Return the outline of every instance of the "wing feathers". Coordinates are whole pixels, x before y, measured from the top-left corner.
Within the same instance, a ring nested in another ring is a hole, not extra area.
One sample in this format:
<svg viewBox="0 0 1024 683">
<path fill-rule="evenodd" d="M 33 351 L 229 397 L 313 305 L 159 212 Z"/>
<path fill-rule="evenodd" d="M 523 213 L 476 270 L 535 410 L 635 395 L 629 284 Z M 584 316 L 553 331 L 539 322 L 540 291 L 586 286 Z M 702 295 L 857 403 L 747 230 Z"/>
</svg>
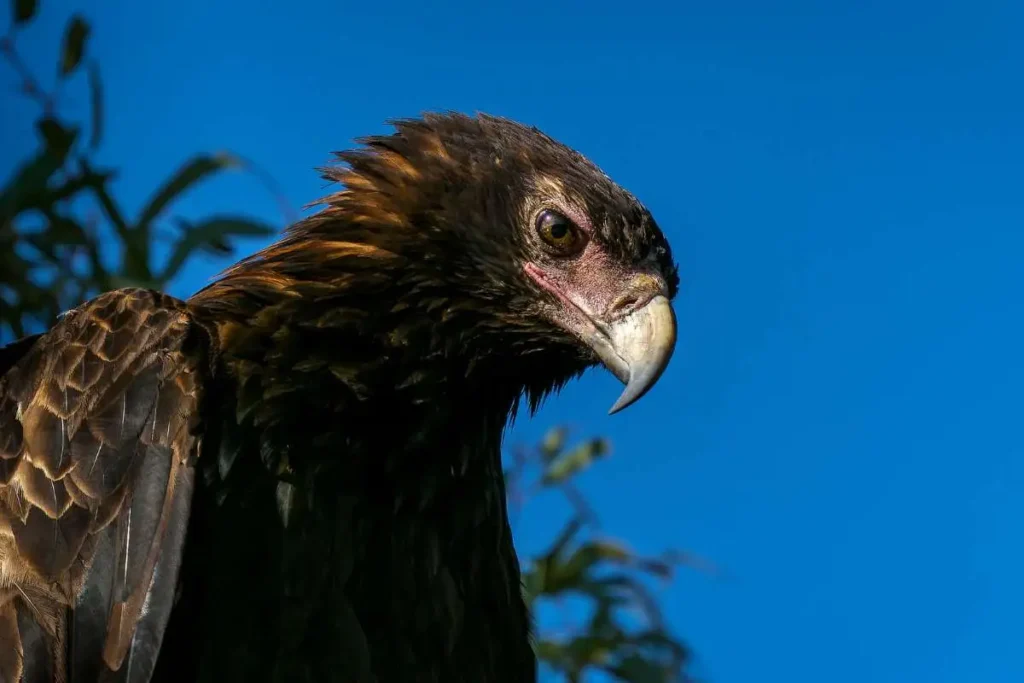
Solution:
<svg viewBox="0 0 1024 683">
<path fill-rule="evenodd" d="M 0 379 L 0 544 L 6 527 L 17 551 L 11 558 L 0 553 L 0 586 L 26 581 L 41 590 L 49 608 L 73 610 L 66 622 L 38 618 L 22 629 L 24 601 L 16 596 L 5 602 L 0 594 L 0 633 L 10 629 L 15 608 L 20 642 L 37 659 L 39 647 L 25 645 L 37 632 L 48 639 L 51 662 L 46 665 L 64 668 L 62 647 L 67 649 L 68 682 L 95 682 L 105 669 L 116 671 L 115 680 L 148 681 L 172 603 L 192 490 L 192 463 L 197 454 L 198 411 L 209 345 L 184 344 L 197 330 L 182 302 L 145 290 L 121 290 L 100 296 L 64 317 L 48 334 L 21 346 L 19 359 L 9 349 L 0 350 L 0 361 L 8 370 Z M 25 656 L 25 682 L 37 680 L 29 677 L 29 654 Z M 9 664 L 0 658 L 0 673 Z"/>
<path fill-rule="evenodd" d="M 16 474 L 16 484 L 20 485 L 21 492 L 28 502 L 45 513 L 52 518 L 57 518 L 66 511 L 71 503 L 71 499 L 61 481 L 49 478 L 44 471 L 26 458 L 22 460 Z"/>
<path fill-rule="evenodd" d="M 55 673 L 57 663 L 52 640 L 35 610 L 28 604 L 23 602 L 15 604 L 17 626 L 22 653 L 22 680 L 26 683 L 47 683 L 58 680 Z"/>
<path fill-rule="evenodd" d="M 4 597 L 0 597 L 0 643 L 11 644 L 10 647 L 0 648 L 0 680 L 5 683 L 17 681 L 21 679 L 23 653 L 21 647 L 17 618 L 17 608 L 15 602 L 8 598 L 5 603 Z M 9 594 L 9 591 L 3 591 L 4 594 Z"/>
<path fill-rule="evenodd" d="M 193 469 L 176 459 L 171 460 L 171 471 L 165 478 L 153 476 L 153 480 L 167 484 L 158 518 L 150 511 L 147 519 L 139 520 L 141 530 L 151 523 L 155 524 L 151 534 L 142 538 L 153 538 L 149 544 L 139 543 L 135 549 L 124 545 L 126 571 L 122 589 L 131 588 L 131 593 L 126 595 L 123 602 L 116 605 L 103 658 L 111 669 L 120 667 L 131 646 L 131 665 L 126 680 L 147 680 L 155 664 L 167 619 L 160 616 L 169 614 L 177 585 L 175 581 L 180 564 L 193 486 Z M 132 505 L 133 519 L 147 511 Z M 129 623 L 133 628 L 127 631 L 121 627 Z M 145 671 L 145 678 L 135 679 Z"/>
<path fill-rule="evenodd" d="M 62 574 L 66 573 L 79 554 L 80 549 L 85 541 L 91 519 L 91 513 L 77 506 L 70 506 L 65 514 L 56 519 L 50 517 L 40 508 L 31 506 L 25 521 L 13 520 L 12 527 L 18 552 L 23 560 L 44 579 L 50 582 L 58 582 Z"/>
<path fill-rule="evenodd" d="M 103 668 L 103 659 L 96 653 L 101 653 L 106 637 L 105 629 L 95 627 L 108 621 L 112 602 L 113 568 L 117 551 L 118 526 L 112 524 L 102 529 L 95 537 L 96 543 L 93 561 L 78 598 L 70 628 L 69 667 L 68 681 L 72 683 L 96 683 Z"/>
</svg>

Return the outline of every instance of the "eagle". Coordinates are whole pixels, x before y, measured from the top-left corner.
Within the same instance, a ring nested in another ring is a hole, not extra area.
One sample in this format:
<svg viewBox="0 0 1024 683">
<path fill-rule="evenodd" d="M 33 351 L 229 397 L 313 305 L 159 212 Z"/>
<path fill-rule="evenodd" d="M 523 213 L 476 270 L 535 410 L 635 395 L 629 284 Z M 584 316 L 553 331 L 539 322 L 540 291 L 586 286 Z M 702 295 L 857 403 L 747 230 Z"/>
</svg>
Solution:
<svg viewBox="0 0 1024 683">
<path fill-rule="evenodd" d="M 319 172 L 337 187 L 269 246 L 239 261 L 186 300 L 141 287 L 107 291 L 66 313 L 46 331 L 0 349 L 0 680 L 26 683 L 124 681 L 421 683 L 530 683 L 537 678 L 537 663 L 507 511 L 501 458 L 502 434 L 522 403 L 530 409 L 592 366 L 603 365 L 625 385 L 611 412 L 622 410 L 643 396 L 663 374 L 675 347 L 678 273 L 669 245 L 647 207 L 584 156 L 531 126 L 492 115 L 439 112 L 391 121 L 388 133 L 363 138 Z"/>
</svg>

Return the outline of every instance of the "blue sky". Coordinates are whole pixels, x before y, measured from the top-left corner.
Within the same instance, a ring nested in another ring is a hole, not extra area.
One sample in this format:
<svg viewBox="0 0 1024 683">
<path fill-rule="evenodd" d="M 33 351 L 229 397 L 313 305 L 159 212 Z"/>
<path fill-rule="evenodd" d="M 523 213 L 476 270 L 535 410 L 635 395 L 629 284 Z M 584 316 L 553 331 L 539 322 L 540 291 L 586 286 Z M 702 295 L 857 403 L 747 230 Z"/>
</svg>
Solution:
<svg viewBox="0 0 1024 683">
<path fill-rule="evenodd" d="M 116 190 L 134 210 L 172 169 L 193 153 L 228 148 L 270 170 L 295 208 L 321 197 L 325 186 L 313 169 L 357 136 L 383 131 L 385 119 L 433 109 L 483 110 L 532 123 L 585 153 L 648 204 L 672 242 L 681 265 L 680 346 L 661 384 L 636 406 L 614 417 L 605 415 L 620 387 L 608 373 L 593 372 L 511 431 L 508 442 L 532 441 L 554 422 L 570 421 L 581 435 L 602 434 L 614 440 L 615 454 L 584 478 L 608 530 L 652 553 L 669 544 L 693 551 L 723 567 L 725 579 L 687 571 L 663 596 L 672 623 L 697 651 L 699 673 L 716 682 L 1024 681 L 1019 647 L 1024 600 L 1019 525 L 1024 509 L 1024 455 L 1020 427 L 1023 362 L 1024 148 L 1024 5 L 1013 2 L 646 2 L 390 3 L 93 2 L 44 1 L 43 17 L 20 41 L 29 62 L 50 66 L 67 14 L 86 6 L 109 98 L 104 158 L 124 167 Z M 280 223 L 279 207 L 255 180 L 241 175 L 218 179 L 178 204 L 179 216 L 243 211 Z M 12 98 L 9 72 L 0 70 L 2 175 L 31 147 L 30 106 Z M 174 294 L 190 294 L 224 264 L 199 260 L 174 283 Z M 542 515 L 519 528 L 524 549 L 543 542 L 546 518 Z M 69 105 L 86 105 L 84 90 L 71 88 Z"/>
</svg>

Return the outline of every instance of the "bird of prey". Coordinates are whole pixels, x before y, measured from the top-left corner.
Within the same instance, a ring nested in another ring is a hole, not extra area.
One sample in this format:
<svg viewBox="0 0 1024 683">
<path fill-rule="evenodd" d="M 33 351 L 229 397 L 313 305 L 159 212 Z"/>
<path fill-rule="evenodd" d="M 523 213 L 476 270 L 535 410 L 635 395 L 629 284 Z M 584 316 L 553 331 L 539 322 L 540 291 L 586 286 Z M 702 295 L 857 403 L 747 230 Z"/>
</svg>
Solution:
<svg viewBox="0 0 1024 683">
<path fill-rule="evenodd" d="M 0 681 L 126 681 L 425 683 L 528 683 L 536 680 L 536 656 L 507 514 L 501 459 L 502 433 L 524 397 L 531 407 L 591 366 L 602 364 L 626 385 L 612 412 L 636 402 L 659 378 L 674 351 L 678 276 L 668 243 L 648 209 L 582 155 L 526 124 L 487 115 L 432 113 L 395 121 L 389 134 L 363 138 L 322 173 L 339 187 L 318 212 L 291 225 L 277 242 L 234 265 L 186 301 L 139 287 L 106 292 L 72 310 L 46 331 L 0 349 Z"/>
</svg>

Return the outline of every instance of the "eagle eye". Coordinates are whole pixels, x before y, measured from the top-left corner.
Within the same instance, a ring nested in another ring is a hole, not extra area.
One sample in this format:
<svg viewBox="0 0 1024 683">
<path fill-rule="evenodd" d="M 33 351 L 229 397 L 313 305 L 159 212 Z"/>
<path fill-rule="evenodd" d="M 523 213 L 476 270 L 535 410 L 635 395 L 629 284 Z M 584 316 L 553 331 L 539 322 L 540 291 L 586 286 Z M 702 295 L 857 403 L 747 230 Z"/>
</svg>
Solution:
<svg viewBox="0 0 1024 683">
<path fill-rule="evenodd" d="M 537 217 L 536 226 L 538 234 L 543 242 L 549 250 L 559 255 L 569 255 L 578 251 L 584 246 L 584 235 L 574 223 L 564 215 L 552 210 L 544 210 Z"/>
</svg>

